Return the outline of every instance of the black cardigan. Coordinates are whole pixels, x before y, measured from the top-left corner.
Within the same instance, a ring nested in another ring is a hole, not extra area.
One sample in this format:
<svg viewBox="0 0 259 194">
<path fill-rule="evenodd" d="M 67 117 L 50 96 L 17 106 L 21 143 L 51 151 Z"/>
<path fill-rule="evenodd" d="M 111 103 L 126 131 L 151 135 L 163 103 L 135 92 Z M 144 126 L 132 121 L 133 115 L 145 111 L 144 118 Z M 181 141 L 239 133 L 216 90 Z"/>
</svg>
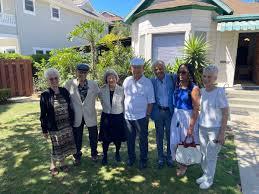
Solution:
<svg viewBox="0 0 259 194">
<path fill-rule="evenodd" d="M 54 105 L 53 106 L 54 100 L 54 92 L 50 87 L 49 89 L 45 91 L 41 94 L 40 101 L 40 118 L 42 130 L 43 133 L 46 133 L 50 131 L 56 131 L 58 130 L 56 124 L 55 118 Z M 68 109 L 70 122 L 71 126 L 73 126 L 74 120 L 74 113 L 70 100 L 70 95 L 68 91 L 64 88 L 63 87 L 59 87 L 60 95 L 62 95 L 66 101 L 68 105 Z"/>
</svg>

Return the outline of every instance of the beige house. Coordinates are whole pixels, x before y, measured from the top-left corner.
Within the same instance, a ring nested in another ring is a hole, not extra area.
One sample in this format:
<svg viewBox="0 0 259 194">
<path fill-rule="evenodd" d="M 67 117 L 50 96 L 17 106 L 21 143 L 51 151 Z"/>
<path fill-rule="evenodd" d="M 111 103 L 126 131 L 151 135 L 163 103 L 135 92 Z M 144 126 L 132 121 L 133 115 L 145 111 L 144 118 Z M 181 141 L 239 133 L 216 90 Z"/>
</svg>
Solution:
<svg viewBox="0 0 259 194">
<path fill-rule="evenodd" d="M 71 42 L 67 40 L 68 34 L 80 21 L 86 21 L 93 19 L 103 20 L 98 13 L 96 13 L 89 2 L 79 7 L 74 4 L 73 0 L 0 0 L 0 52 L 5 52 L 9 53 L 16 52 L 25 55 L 29 55 L 37 53 L 42 53 L 44 54 L 50 51 L 51 49 L 85 45 L 85 42 L 78 40 Z"/>
<path fill-rule="evenodd" d="M 160 59 L 168 63 L 174 64 L 174 58 L 182 56 L 182 50 L 185 40 L 188 39 L 190 34 L 205 36 L 210 45 L 209 56 L 210 61 L 218 66 L 220 71 L 218 80 L 220 84 L 230 86 L 237 83 L 255 83 L 259 86 L 259 3 L 246 3 L 239 0 L 142 0 L 128 16 L 125 20 L 128 23 L 132 24 L 132 46 L 136 54 L 149 59 L 155 60 Z"/>
</svg>

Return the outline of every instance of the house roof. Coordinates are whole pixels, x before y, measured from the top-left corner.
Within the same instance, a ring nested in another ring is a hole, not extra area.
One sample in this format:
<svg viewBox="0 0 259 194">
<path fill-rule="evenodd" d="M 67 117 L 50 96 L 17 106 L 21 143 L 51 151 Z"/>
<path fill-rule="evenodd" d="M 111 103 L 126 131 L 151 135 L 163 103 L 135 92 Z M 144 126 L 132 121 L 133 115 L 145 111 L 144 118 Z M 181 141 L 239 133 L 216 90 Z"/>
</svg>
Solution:
<svg viewBox="0 0 259 194">
<path fill-rule="evenodd" d="M 113 13 L 106 11 L 105 11 L 100 14 L 108 20 L 108 21 L 113 22 L 119 21 L 123 21 L 123 18 Z"/>
<path fill-rule="evenodd" d="M 188 8 L 209 9 L 213 9 L 222 15 L 227 15 L 254 14 L 259 14 L 259 3 L 248 3 L 242 2 L 239 0 L 207 0 L 207 4 L 205 1 L 197 0 L 142 0 L 130 13 L 124 20 L 128 23 L 132 22 L 137 18 L 148 13 L 152 13 L 162 11 L 167 11 L 174 10 L 171 8 L 177 8 L 181 9 Z M 173 9 L 176 10 L 178 9 Z"/>
<path fill-rule="evenodd" d="M 246 3 L 239 0 L 221 0 L 226 4 L 234 10 L 234 15 L 247 14 L 259 14 L 259 3 Z"/>
<path fill-rule="evenodd" d="M 96 12 L 89 10 L 83 10 L 83 9 L 79 7 L 74 4 L 73 0 L 45 0 L 45 1 L 50 3 L 50 4 L 65 8 L 66 9 L 73 11 L 77 13 L 82 14 L 89 17 L 96 19 L 102 20 Z"/>
</svg>

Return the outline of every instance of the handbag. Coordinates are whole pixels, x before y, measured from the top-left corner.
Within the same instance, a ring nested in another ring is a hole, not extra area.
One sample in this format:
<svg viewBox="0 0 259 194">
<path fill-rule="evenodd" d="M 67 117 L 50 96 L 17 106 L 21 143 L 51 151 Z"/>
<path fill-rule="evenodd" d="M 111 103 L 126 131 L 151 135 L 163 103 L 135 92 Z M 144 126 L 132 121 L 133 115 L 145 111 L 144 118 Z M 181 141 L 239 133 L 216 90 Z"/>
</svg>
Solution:
<svg viewBox="0 0 259 194">
<path fill-rule="evenodd" d="M 188 136 L 186 136 L 185 140 L 180 144 L 178 144 L 176 152 L 176 161 L 181 164 L 187 165 L 188 166 L 193 164 L 197 164 L 201 163 L 201 160 L 202 156 L 200 150 L 200 146 L 194 142 L 194 137 L 192 136 L 191 135 L 192 141 L 193 142 L 187 143 Z"/>
</svg>

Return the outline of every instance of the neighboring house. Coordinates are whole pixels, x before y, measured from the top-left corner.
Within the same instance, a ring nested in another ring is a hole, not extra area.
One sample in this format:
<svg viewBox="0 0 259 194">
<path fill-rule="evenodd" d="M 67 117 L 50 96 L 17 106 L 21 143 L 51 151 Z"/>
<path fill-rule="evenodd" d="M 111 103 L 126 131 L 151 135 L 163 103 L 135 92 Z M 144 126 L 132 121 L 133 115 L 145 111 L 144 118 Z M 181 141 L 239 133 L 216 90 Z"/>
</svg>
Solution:
<svg viewBox="0 0 259 194">
<path fill-rule="evenodd" d="M 253 82 L 259 85 L 259 3 L 246 3 L 239 0 L 146 0 L 142 0 L 133 11 L 129 14 L 125 20 L 128 23 L 132 24 L 132 46 L 136 55 L 140 55 L 148 59 L 156 60 L 159 59 L 163 60 L 167 63 L 173 63 L 175 58 L 182 56 L 182 50 L 185 40 L 187 40 L 191 34 L 204 36 L 210 44 L 209 57 L 210 61 L 219 67 L 219 71 L 218 82 L 223 85 L 232 86 L 236 83 L 241 83 L 244 81 Z"/>
<path fill-rule="evenodd" d="M 102 12 L 101 14 L 105 19 L 105 20 L 109 22 L 109 33 L 111 32 L 112 28 L 113 28 L 115 23 L 118 22 L 123 22 L 123 18 L 117 15 L 107 11 Z"/>
<path fill-rule="evenodd" d="M 79 24 L 82 21 L 87 21 L 91 19 L 95 19 L 102 20 L 99 16 L 93 9 L 89 2 L 80 8 L 75 5 L 72 0 L 0 0 L 0 52 L 16 52 L 25 55 L 29 55 L 37 53 L 48 53 L 51 49 L 85 45 L 86 43 L 81 40 L 76 40 L 72 42 L 67 40 L 67 35 L 71 32 L 75 25 Z"/>
</svg>

